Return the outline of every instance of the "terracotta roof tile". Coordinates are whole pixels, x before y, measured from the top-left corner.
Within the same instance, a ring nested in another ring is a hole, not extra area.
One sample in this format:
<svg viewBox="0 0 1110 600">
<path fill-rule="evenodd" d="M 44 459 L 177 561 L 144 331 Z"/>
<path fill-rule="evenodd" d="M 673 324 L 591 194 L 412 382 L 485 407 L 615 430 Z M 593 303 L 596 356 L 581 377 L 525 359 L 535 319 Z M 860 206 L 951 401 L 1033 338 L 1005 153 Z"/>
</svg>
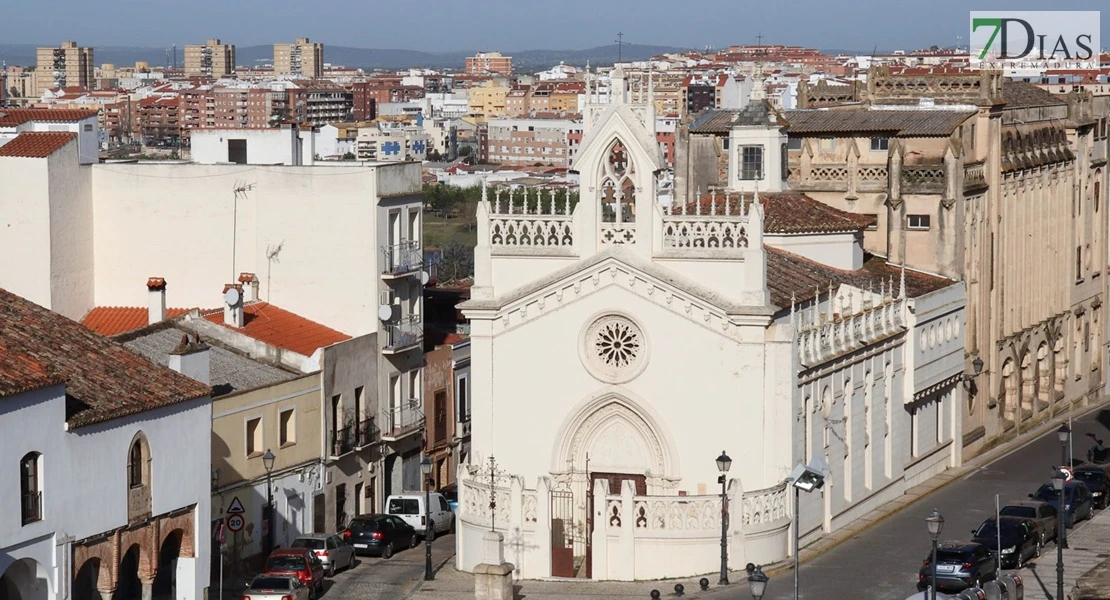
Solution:
<svg viewBox="0 0 1110 600">
<path fill-rule="evenodd" d="M 54 374 L 44 365 L 26 356 L 21 356 L 16 352 L 7 348 L 2 340 L 0 340 L 0 397 L 63 383 L 65 379 Z"/>
<path fill-rule="evenodd" d="M 98 116 L 97 109 L 42 109 L 20 108 L 0 108 L 0 127 L 7 127 L 19 125 L 31 121 L 54 122 L 75 122 L 86 118 Z"/>
<path fill-rule="evenodd" d="M 1015 108 L 1066 105 L 1065 101 L 1031 83 L 1005 80 L 1003 84 L 1003 97 L 1006 103 L 1006 108 Z"/>
<path fill-rule="evenodd" d="M 144 307 L 95 307 L 81 319 L 81 323 L 101 335 L 109 337 L 142 328 L 149 324 L 149 309 Z M 190 309 L 182 308 L 168 308 L 166 312 L 167 318 L 175 318 L 187 313 Z"/>
<path fill-rule="evenodd" d="M 223 311 L 214 311 L 204 315 L 205 319 L 241 332 L 250 337 L 271 345 L 289 350 L 305 356 L 311 356 L 317 349 L 350 339 L 350 336 L 265 302 L 248 303 L 244 308 L 244 328 L 238 329 L 223 324 Z"/>
<path fill-rule="evenodd" d="M 152 364 L 145 358 L 69 319 L 0 288 L 0 374 L 19 373 L 18 377 L 0 376 L 0 396 L 10 394 L 17 386 L 36 382 L 35 371 L 65 380 L 67 400 L 67 423 L 73 428 L 86 426 L 206 396 L 211 392 L 209 387 L 164 367 Z"/>
<path fill-rule="evenodd" d="M 25 132 L 18 135 L 14 139 L 0 147 L 0 157 L 46 158 L 72 140 L 76 139 L 77 134 L 73 132 Z"/>
<path fill-rule="evenodd" d="M 764 232 L 771 234 L 830 233 L 855 232 L 875 224 L 875 217 L 843 211 L 829 206 L 802 193 L 793 192 L 760 193 L 759 199 L 764 209 Z M 713 211 L 719 215 L 741 215 L 741 197 L 745 208 L 749 209 L 755 195 L 734 192 L 726 193 L 720 192 L 715 195 L 703 194 L 700 201 L 701 205 L 700 214 L 708 215 Z M 696 202 L 687 202 L 686 215 L 696 214 Z"/>
</svg>

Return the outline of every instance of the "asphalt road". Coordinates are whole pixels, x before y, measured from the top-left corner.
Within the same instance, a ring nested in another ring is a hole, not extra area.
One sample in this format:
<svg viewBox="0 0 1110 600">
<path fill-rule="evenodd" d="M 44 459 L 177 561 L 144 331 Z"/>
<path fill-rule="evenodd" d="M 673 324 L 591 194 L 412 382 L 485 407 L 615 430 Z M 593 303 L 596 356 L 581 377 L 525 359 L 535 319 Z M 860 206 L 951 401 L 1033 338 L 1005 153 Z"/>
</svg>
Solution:
<svg viewBox="0 0 1110 600">
<path fill-rule="evenodd" d="M 1054 466 L 1060 463 L 1060 443 L 1054 430 L 927 496 L 875 526 L 803 565 L 800 571 L 800 597 L 809 600 L 896 600 L 906 598 L 915 592 L 919 568 L 931 549 L 924 519 L 935 507 L 946 517 L 941 540 L 970 539 L 971 530 L 995 513 L 995 494 L 1000 494 L 1001 506 L 1011 500 L 1024 499 L 1052 476 Z M 1084 434 L 1093 433 L 1104 439 L 1110 439 L 1110 409 L 1101 409 L 1073 421 L 1073 447 L 1076 460 L 1084 459 L 1092 441 Z M 1027 585 L 1038 585 L 1037 580 L 1054 581 L 1056 548 L 1050 541 L 1039 559 L 1035 559 L 1022 572 Z M 793 597 L 792 573 L 787 571 L 769 582 L 764 599 L 785 600 Z M 735 598 L 750 598 L 746 582 L 738 582 Z"/>
<path fill-rule="evenodd" d="M 393 600 L 404 597 L 424 575 L 425 567 L 425 547 L 422 541 L 417 547 L 398 552 L 388 560 L 375 557 L 360 556 L 356 567 L 349 572 L 341 571 L 325 582 L 325 592 L 320 598 L 326 600 L 356 599 L 361 600 Z M 433 569 L 455 553 L 455 536 L 450 534 L 442 534 L 433 541 Z"/>
</svg>

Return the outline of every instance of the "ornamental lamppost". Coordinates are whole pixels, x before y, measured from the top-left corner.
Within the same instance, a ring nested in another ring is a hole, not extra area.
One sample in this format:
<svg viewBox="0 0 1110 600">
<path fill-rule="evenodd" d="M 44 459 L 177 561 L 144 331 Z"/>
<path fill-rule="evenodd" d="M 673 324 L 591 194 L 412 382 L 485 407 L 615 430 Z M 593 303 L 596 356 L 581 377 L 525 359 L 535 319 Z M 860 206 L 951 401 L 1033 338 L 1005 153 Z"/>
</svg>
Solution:
<svg viewBox="0 0 1110 600">
<path fill-rule="evenodd" d="M 1062 470 L 1058 470 L 1053 478 L 1053 485 L 1057 493 L 1058 497 L 1057 538 L 1057 562 L 1056 566 L 1057 582 L 1057 593 L 1056 598 L 1064 598 L 1064 588 L 1063 577 L 1064 573 L 1063 558 L 1063 552 L 1064 544 L 1059 540 L 1062 540 L 1066 530 L 1064 519 L 1065 519 L 1064 502 L 1064 493 L 1066 481 L 1066 475 Z"/>
<path fill-rule="evenodd" d="M 1061 445 L 1061 466 L 1070 469 L 1072 466 L 1068 457 L 1068 448 L 1070 440 L 1071 432 L 1069 425 L 1065 421 L 1057 431 L 1058 438 Z M 1058 507 L 1058 518 L 1063 518 L 1064 515 L 1065 499 L 1062 491 L 1060 497 L 1060 503 Z M 1064 548 L 1068 547 L 1066 526 L 1062 535 L 1058 537 L 1058 545 L 1062 544 Z M 1065 473 L 1065 484 L 1067 475 Z"/>
<path fill-rule="evenodd" d="M 273 506 L 272 491 L 272 482 L 271 477 L 276 457 L 269 448 L 262 457 L 263 464 L 267 474 L 266 484 L 267 492 L 267 502 L 264 517 L 264 524 L 266 528 L 265 542 L 266 546 L 264 554 L 268 557 L 273 550 L 274 542 L 274 529 L 272 521 Z"/>
<path fill-rule="evenodd" d="M 766 586 L 769 579 L 762 571 L 761 566 L 749 565 L 749 576 L 747 579 L 749 583 L 751 593 L 754 600 L 761 600 L 765 592 Z"/>
<path fill-rule="evenodd" d="M 432 471 L 432 462 L 426 454 L 420 463 L 421 470 L 424 478 L 425 490 L 425 534 L 424 532 L 426 554 L 425 559 L 425 566 L 424 581 L 431 581 L 435 578 L 432 571 L 432 538 L 434 527 L 431 516 L 430 501 L 430 490 L 432 482 L 430 475 Z"/>
<path fill-rule="evenodd" d="M 721 560 L 719 584 L 726 585 L 729 583 L 728 576 L 728 559 L 727 540 L 728 518 L 727 495 L 727 482 L 726 477 L 731 465 L 731 458 L 722 450 L 722 454 L 715 460 L 720 473 L 719 480 L 722 486 L 721 499 L 722 497 L 721 514 Z"/>
<path fill-rule="evenodd" d="M 936 600 L 937 596 L 937 560 L 938 540 L 942 532 L 944 523 L 944 517 L 943 517 L 936 508 L 926 519 L 927 527 L 932 543 L 932 551 L 930 564 L 931 588 L 931 599 Z"/>
</svg>

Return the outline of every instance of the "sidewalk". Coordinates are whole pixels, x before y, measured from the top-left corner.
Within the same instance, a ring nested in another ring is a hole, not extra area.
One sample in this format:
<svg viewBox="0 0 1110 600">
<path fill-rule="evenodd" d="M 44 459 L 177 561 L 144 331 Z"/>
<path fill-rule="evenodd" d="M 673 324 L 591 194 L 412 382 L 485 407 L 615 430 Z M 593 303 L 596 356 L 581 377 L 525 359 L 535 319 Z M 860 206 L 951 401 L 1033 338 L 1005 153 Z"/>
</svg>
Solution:
<svg viewBox="0 0 1110 600">
<path fill-rule="evenodd" d="M 1089 522 L 1080 523 L 1076 529 L 1068 532 L 1068 547 L 1063 550 L 1064 577 L 1064 590 L 1068 598 L 1077 598 L 1073 590 L 1080 579 L 1100 566 L 1110 555 L 1110 510 L 1103 510 L 1092 518 Z M 1056 569 L 1057 551 L 1055 545 L 1043 548 L 1041 557 L 1019 573 L 1024 580 L 1024 600 L 1053 600 L 1056 593 Z"/>
</svg>

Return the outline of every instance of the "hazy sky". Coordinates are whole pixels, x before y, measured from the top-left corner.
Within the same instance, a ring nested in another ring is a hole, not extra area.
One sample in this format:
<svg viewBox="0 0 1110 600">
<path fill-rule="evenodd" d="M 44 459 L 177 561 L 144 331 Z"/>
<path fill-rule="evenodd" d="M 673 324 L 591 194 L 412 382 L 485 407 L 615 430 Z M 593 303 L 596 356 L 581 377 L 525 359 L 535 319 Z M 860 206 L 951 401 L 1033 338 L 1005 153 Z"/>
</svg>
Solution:
<svg viewBox="0 0 1110 600">
<path fill-rule="evenodd" d="M 211 36 L 242 46 L 273 43 L 305 36 L 332 45 L 436 51 L 471 50 L 580 49 L 613 43 L 620 30 L 626 42 L 697 48 L 756 42 L 761 32 L 765 43 L 795 44 L 821 48 L 870 50 L 954 45 L 958 34 L 967 42 L 968 10 L 1095 10 L 1108 5 L 1096 0 L 984 0 L 973 2 L 958 0 L 712 0 L 554 0 L 484 0 L 477 2 L 454 0 L 49 0 L 5 0 L 0 23 L 0 43 L 55 45 L 65 39 L 93 46 L 167 46 L 202 42 Z"/>
</svg>

